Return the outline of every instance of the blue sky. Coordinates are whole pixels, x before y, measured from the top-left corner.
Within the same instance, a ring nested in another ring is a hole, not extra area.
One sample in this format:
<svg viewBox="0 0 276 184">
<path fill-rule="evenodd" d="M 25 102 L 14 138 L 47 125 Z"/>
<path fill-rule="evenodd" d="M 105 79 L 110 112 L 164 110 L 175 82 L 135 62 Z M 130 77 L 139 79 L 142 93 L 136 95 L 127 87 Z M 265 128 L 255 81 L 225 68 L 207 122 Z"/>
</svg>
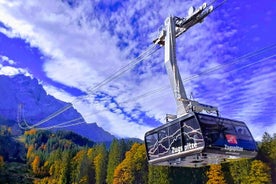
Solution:
<svg viewBox="0 0 276 184">
<path fill-rule="evenodd" d="M 179 1 L 161 1 L 127 0 L 123 1 L 113 0 L 94 1 L 86 0 L 51 0 L 45 1 L 31 0 L 23 2 L 19 0 L 1 0 L 0 5 L 0 75 L 14 75 L 20 73 L 37 78 L 48 93 L 63 101 L 72 102 L 74 107 L 82 114 L 87 123 L 97 122 L 97 124 L 116 136 L 123 137 L 137 137 L 142 138 L 145 132 L 165 122 L 165 113 L 175 114 L 176 110 L 175 102 L 163 62 L 164 53 L 163 48 L 158 50 L 123 74 L 98 88 L 94 88 L 114 73 L 135 60 L 137 56 L 147 50 L 152 44 L 152 40 L 156 38 L 159 30 L 167 16 L 172 15 L 183 17 L 187 15 L 187 11 L 190 6 L 199 7 L 204 1 L 199 0 Z M 192 94 L 197 101 L 218 107 L 222 116 L 245 121 L 256 139 L 260 140 L 264 131 L 271 133 L 276 133 L 276 98 L 275 94 L 276 86 L 276 35 L 276 2 L 272 0 L 260 1 L 242 1 L 228 0 L 225 4 L 208 16 L 203 23 L 195 26 L 177 39 L 177 57 L 178 63 L 187 94 Z M 250 53 L 251 57 L 233 62 L 235 58 L 240 57 Z M 205 73 L 219 65 L 219 69 Z M 264 51 L 254 55 L 260 49 Z M 191 79 L 191 76 L 200 75 Z"/>
</svg>

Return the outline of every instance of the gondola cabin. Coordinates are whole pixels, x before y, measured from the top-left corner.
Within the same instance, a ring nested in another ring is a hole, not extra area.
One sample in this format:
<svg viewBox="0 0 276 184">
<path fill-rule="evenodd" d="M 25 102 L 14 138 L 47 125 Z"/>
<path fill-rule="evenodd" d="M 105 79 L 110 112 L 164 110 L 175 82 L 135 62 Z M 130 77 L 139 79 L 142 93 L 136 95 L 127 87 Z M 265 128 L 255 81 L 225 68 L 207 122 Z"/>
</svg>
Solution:
<svg viewBox="0 0 276 184">
<path fill-rule="evenodd" d="M 145 139 L 148 161 L 151 164 L 156 165 L 190 167 L 199 167 L 217 163 L 226 162 L 232 159 L 247 158 L 254 158 L 257 154 L 257 146 L 249 130 L 244 122 L 232 120 L 215 116 L 197 113 L 190 113 L 185 116 L 176 119 L 170 122 L 150 131 L 145 134 Z"/>
</svg>

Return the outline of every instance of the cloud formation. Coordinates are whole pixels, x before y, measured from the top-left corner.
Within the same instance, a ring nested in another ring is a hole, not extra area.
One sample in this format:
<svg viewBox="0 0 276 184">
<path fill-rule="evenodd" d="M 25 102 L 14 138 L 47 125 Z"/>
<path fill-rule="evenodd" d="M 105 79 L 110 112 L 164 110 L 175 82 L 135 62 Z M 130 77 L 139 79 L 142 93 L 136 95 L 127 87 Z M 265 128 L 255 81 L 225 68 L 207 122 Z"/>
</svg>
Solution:
<svg viewBox="0 0 276 184">
<path fill-rule="evenodd" d="M 49 82 L 43 84 L 48 93 L 62 100 L 73 102 L 74 106 L 84 117 L 88 123 L 94 122 L 113 134 L 122 137 L 137 137 L 142 138 L 146 131 L 163 123 L 166 112 L 174 114 L 176 110 L 175 103 L 163 62 L 164 50 L 160 49 L 143 62 L 139 62 L 135 67 L 95 91 L 91 91 L 95 86 L 121 68 L 134 61 L 137 56 L 146 50 L 156 36 L 166 17 L 171 14 L 184 17 L 188 8 L 192 5 L 197 6 L 204 2 L 199 0 L 184 3 L 179 0 L 171 2 L 155 2 L 139 0 L 117 1 L 91 1 L 87 0 L 66 2 L 51 0 L 42 2 L 34 0 L 25 2 L 4 0 L 0 2 L 0 21 L 5 26 L 0 26 L 0 32 L 11 38 L 20 38 L 33 47 L 38 48 L 44 57 L 42 65 L 43 71 L 48 78 L 57 83 L 78 89 L 89 95 L 84 98 L 77 99 L 64 89 L 60 89 Z M 250 70 L 244 70 L 246 74 L 250 74 L 251 78 L 245 75 L 233 76 L 237 73 L 228 73 L 231 69 L 241 67 L 238 63 L 230 66 L 224 67 L 210 74 L 201 76 L 184 82 L 187 94 L 193 92 L 193 96 L 203 103 L 220 106 L 224 104 L 232 104 L 228 106 L 221 106 L 222 114 L 253 122 L 265 112 L 259 110 L 265 105 L 271 94 L 270 90 L 276 87 L 271 79 L 273 71 L 268 69 L 267 65 L 262 65 L 262 71 L 258 73 Z M 197 25 L 179 38 L 177 42 L 177 54 L 180 71 L 184 81 L 191 76 L 211 69 L 244 53 L 239 48 L 238 42 L 249 42 L 242 36 L 241 28 L 237 19 L 238 14 L 230 14 L 227 8 L 217 10 L 201 24 Z M 2 57 L 2 61 L 14 66 L 0 66 L 1 74 L 15 74 L 19 72 L 31 73 L 35 69 L 30 66 L 28 69 L 15 69 L 17 63 Z M 258 138 L 262 132 L 253 128 L 253 123 L 249 123 Z M 255 23 L 250 26 L 250 30 L 259 28 Z M 264 94 L 263 98 L 259 94 L 260 89 Z M 268 126 L 275 126 L 270 122 Z M 249 63 L 245 60 L 244 65 Z"/>
</svg>

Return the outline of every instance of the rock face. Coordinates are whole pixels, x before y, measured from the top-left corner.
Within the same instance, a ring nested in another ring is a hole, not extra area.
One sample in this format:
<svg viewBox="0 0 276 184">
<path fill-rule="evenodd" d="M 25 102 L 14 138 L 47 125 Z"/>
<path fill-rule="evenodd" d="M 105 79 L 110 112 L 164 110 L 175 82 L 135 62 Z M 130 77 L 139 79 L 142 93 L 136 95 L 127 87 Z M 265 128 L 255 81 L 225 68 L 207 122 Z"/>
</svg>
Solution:
<svg viewBox="0 0 276 184">
<path fill-rule="evenodd" d="M 24 127 L 39 123 L 41 125 L 38 127 L 47 127 L 52 126 L 75 119 L 81 117 L 81 114 L 77 112 L 77 110 L 72 107 L 57 116 L 46 122 L 41 122 L 44 120 L 55 112 L 67 106 L 70 106 L 70 104 L 57 99 L 52 96 L 47 94 L 43 88 L 38 82 L 37 79 L 32 79 L 23 75 L 8 76 L 0 75 L 0 119 L 4 120 L 8 120 L 17 121 L 19 117 L 22 126 Z M 96 142 L 107 142 L 112 141 L 115 137 L 101 128 L 96 125 L 98 124 L 95 123 L 91 124 L 83 124 L 76 126 L 67 127 L 63 129 L 72 131 L 90 139 Z"/>
</svg>

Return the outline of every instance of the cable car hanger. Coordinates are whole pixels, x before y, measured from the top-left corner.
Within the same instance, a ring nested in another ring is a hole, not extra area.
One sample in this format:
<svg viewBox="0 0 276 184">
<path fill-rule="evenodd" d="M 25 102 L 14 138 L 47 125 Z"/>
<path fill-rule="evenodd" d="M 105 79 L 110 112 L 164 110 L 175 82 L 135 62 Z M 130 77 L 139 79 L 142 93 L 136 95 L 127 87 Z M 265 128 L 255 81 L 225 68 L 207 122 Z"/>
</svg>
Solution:
<svg viewBox="0 0 276 184">
<path fill-rule="evenodd" d="M 175 41 L 177 37 L 178 37 L 185 32 L 190 28 L 198 23 L 203 22 L 204 18 L 208 16 L 212 12 L 214 8 L 212 5 L 207 6 L 207 3 L 203 3 L 198 9 L 191 7 L 188 11 L 188 16 L 184 18 L 180 18 L 175 16 L 169 16 L 165 21 L 164 28 L 160 32 L 158 38 L 154 39 L 153 43 L 165 47 L 165 64 L 167 72 L 169 76 L 171 86 L 173 90 L 174 96 L 176 100 L 177 106 L 177 113 L 176 117 L 180 117 L 192 111 L 197 112 L 205 111 L 209 113 L 215 113 L 219 116 L 218 108 L 210 105 L 203 104 L 193 100 L 187 98 L 187 96 L 183 84 L 179 71 L 177 64 L 175 50 L 176 45 Z M 170 116 L 165 118 L 168 119 L 173 116 Z"/>
</svg>

